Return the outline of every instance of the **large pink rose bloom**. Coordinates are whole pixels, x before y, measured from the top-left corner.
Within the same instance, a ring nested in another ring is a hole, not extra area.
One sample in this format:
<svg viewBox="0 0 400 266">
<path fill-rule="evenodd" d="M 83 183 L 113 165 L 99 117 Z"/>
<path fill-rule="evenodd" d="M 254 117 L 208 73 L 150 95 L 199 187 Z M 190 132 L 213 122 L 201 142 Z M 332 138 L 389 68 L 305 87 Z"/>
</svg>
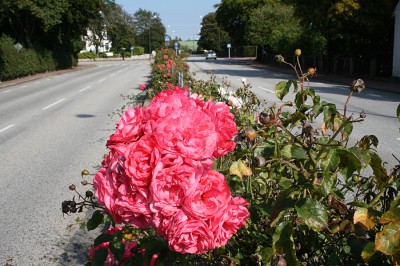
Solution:
<svg viewBox="0 0 400 266">
<path fill-rule="evenodd" d="M 238 133 L 234 119 L 233 115 L 230 111 L 229 106 L 221 102 L 213 104 L 211 100 L 210 100 L 203 106 L 203 110 L 208 113 L 214 123 L 215 129 L 218 134 L 216 148 L 214 151 L 213 155 L 215 158 L 226 155 L 229 152 L 233 151 L 236 145 L 232 139 Z"/>
<path fill-rule="evenodd" d="M 154 141 L 150 138 L 144 135 L 139 141 L 131 143 L 127 148 L 125 155 L 124 169 L 127 176 L 131 178 L 130 182 L 136 186 L 148 186 L 151 180 L 153 170 L 160 156 L 159 152 L 155 145 Z"/>
<path fill-rule="evenodd" d="M 98 203 L 104 206 L 110 214 L 114 212 L 114 208 L 116 196 L 116 192 L 115 183 L 116 178 L 112 175 L 111 171 L 109 171 L 105 168 L 101 168 L 98 172 L 94 177 L 93 182 L 93 186 L 95 190 L 95 195 L 98 199 Z"/>
<path fill-rule="evenodd" d="M 199 219 L 210 218 L 220 211 L 222 211 L 227 208 L 231 200 L 231 193 L 228 185 L 226 181 L 225 176 L 214 170 L 210 170 L 202 175 L 200 179 L 196 190 L 192 193 L 186 197 L 184 204 L 184 208 L 189 214 L 195 218 Z"/>
<path fill-rule="evenodd" d="M 202 220 L 189 218 L 184 212 L 185 211 L 180 211 L 175 217 L 172 225 L 170 230 L 168 234 L 168 245 L 171 250 L 184 254 L 186 253 L 193 254 L 202 254 L 210 250 L 214 249 L 215 246 L 213 234 L 206 222 Z"/>
<path fill-rule="evenodd" d="M 193 109 L 180 109 L 166 117 L 157 121 L 157 126 L 153 128 L 154 136 L 157 144 L 160 150 L 165 150 L 172 153 L 182 154 L 183 156 L 197 160 L 202 160 L 207 158 L 211 158 L 216 146 L 217 141 L 217 137 L 212 120 L 196 107 Z"/>
<path fill-rule="evenodd" d="M 225 245 L 238 230 L 246 224 L 246 219 L 251 215 L 246 207 L 250 204 L 244 199 L 239 197 L 234 197 L 236 198 L 232 198 L 227 209 L 221 212 L 215 214 L 214 218 L 210 219 L 210 226 L 213 233 L 215 237 L 216 248 Z"/>
<path fill-rule="evenodd" d="M 150 185 L 150 190 L 152 197 L 151 208 L 154 213 L 159 212 L 164 216 L 171 216 L 178 212 L 182 206 L 185 198 L 195 191 L 197 187 L 198 181 L 204 170 L 202 164 L 198 162 L 189 160 L 184 160 L 182 157 L 174 155 L 169 155 L 160 160 L 155 168 L 153 178 Z"/>
<path fill-rule="evenodd" d="M 141 105 L 134 108 L 129 107 L 122 115 L 121 121 L 117 124 L 117 129 L 115 133 L 111 135 L 107 143 L 107 148 L 112 148 L 118 144 L 128 144 L 139 139 L 143 135 L 143 131 L 145 122 L 144 117 L 144 109 Z"/>
<path fill-rule="evenodd" d="M 131 178 L 125 175 L 117 189 L 115 202 L 114 209 L 114 216 L 116 216 L 118 220 L 123 222 L 128 223 L 134 226 L 144 228 L 152 226 L 152 213 L 149 205 L 151 201 L 151 196 L 148 187 L 142 187 L 136 186 L 131 183 Z"/>
</svg>

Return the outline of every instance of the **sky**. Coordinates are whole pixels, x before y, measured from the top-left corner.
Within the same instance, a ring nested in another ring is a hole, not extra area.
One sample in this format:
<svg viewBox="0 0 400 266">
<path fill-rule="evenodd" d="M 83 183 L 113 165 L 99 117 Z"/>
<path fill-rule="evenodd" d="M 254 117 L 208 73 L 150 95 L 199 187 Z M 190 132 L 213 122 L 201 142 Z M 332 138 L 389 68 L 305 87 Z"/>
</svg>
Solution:
<svg viewBox="0 0 400 266">
<path fill-rule="evenodd" d="M 173 38 L 177 37 L 186 40 L 191 40 L 199 38 L 198 34 L 200 30 L 200 25 L 203 16 L 215 11 L 214 5 L 220 3 L 220 0 L 115 0 L 116 3 L 123 7 L 124 10 L 130 14 L 134 14 L 137 10 L 142 9 L 158 13 L 167 31 L 167 34 Z"/>
</svg>

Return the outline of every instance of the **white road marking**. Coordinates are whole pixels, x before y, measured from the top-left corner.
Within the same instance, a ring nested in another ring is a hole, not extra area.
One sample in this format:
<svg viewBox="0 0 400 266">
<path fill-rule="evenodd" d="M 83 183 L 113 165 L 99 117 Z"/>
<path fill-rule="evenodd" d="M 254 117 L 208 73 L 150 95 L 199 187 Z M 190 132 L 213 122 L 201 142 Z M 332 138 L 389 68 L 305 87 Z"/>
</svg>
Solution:
<svg viewBox="0 0 400 266">
<path fill-rule="evenodd" d="M 13 127 L 14 126 L 16 125 L 13 124 L 11 125 L 10 125 L 2 129 L 0 129 L 0 133 L 9 129 Z"/>
<path fill-rule="evenodd" d="M 98 83 L 100 83 L 106 80 L 104 77 L 103 79 L 99 80 Z"/>
<path fill-rule="evenodd" d="M 114 73 L 109 76 L 110 77 L 112 77 L 116 75 L 116 73 Z"/>
<path fill-rule="evenodd" d="M 12 91 L 10 90 L 5 90 L 7 91 L 3 91 L 3 93 L 8 93 Z"/>
<path fill-rule="evenodd" d="M 259 86 L 260 89 L 270 92 L 274 94 L 275 94 L 275 91 L 270 90 L 263 87 Z"/>
<path fill-rule="evenodd" d="M 34 84 L 38 84 L 42 82 L 39 81 L 35 81 L 37 82 L 34 82 Z"/>
<path fill-rule="evenodd" d="M 400 140 L 400 138 L 395 138 L 398 140 Z"/>
<path fill-rule="evenodd" d="M 44 110 L 45 110 L 61 102 L 65 100 L 65 98 L 64 98 L 60 100 L 47 106 L 43 108 L 41 109 Z"/>
<path fill-rule="evenodd" d="M 26 88 L 28 86 L 25 85 L 23 86 L 19 87 L 21 88 Z"/>
<path fill-rule="evenodd" d="M 92 85 L 90 85 L 86 87 L 78 91 L 81 92 L 82 92 L 92 87 Z"/>
</svg>

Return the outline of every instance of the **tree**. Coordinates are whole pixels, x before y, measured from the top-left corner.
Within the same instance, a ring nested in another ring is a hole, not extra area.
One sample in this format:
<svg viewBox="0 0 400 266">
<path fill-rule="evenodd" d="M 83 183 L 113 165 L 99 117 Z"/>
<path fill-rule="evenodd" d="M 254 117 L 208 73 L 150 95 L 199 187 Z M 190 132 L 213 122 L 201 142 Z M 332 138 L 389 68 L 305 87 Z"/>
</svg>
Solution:
<svg viewBox="0 0 400 266">
<path fill-rule="evenodd" d="M 276 53 L 290 53 L 296 49 L 302 34 L 302 29 L 299 19 L 295 17 L 294 8 L 291 6 L 279 4 L 268 4 L 254 10 L 253 15 L 249 20 L 249 25 L 248 27 L 249 31 L 248 35 L 253 45 L 264 46 L 269 52 Z"/>
<path fill-rule="evenodd" d="M 119 51 L 123 48 L 127 48 L 133 46 L 135 43 L 135 24 L 133 16 L 129 14 L 118 5 L 114 5 L 110 13 L 107 17 L 108 17 L 107 22 L 107 30 L 108 36 L 112 41 L 112 46 L 114 51 Z"/>
<path fill-rule="evenodd" d="M 3 0 L 0 10 L 0 32 L 9 35 L 28 48 L 37 47 L 51 49 L 65 49 L 71 51 L 76 49 L 76 42 L 79 41 L 85 32 L 90 20 L 99 16 L 99 11 L 102 10 L 105 3 L 103 0 L 50 0 L 46 1 L 38 0 Z"/>
<path fill-rule="evenodd" d="M 218 25 L 216 19 L 216 13 L 210 13 L 203 17 L 201 24 L 200 36 L 199 40 L 199 44 L 203 49 L 219 51 L 223 49 L 229 41 L 229 37 L 227 32 L 221 29 Z"/>
<path fill-rule="evenodd" d="M 161 21 L 159 14 L 147 10 L 139 9 L 134 15 L 134 19 L 136 27 L 136 44 L 145 47 L 145 52 L 149 53 L 153 50 L 159 49 L 164 46 L 164 42 L 166 31 L 164 26 Z"/>
<path fill-rule="evenodd" d="M 216 13 L 216 19 L 218 23 L 224 30 L 228 32 L 234 46 L 241 46 L 249 44 L 248 31 L 248 24 L 249 20 L 253 15 L 253 11 L 257 8 L 262 6 L 272 1 L 273 0 L 222 0 L 221 3 L 216 5 L 217 8 Z"/>
</svg>

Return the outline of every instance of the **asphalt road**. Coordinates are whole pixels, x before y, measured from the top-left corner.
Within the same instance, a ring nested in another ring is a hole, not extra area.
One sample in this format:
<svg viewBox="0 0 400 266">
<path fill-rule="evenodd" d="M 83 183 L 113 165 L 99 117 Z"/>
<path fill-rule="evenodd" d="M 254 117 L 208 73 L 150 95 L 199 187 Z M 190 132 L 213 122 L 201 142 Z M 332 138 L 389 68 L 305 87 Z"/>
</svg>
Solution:
<svg viewBox="0 0 400 266">
<path fill-rule="evenodd" d="M 67 187 L 73 183 L 79 184 L 81 180 L 80 173 L 84 169 L 94 172 L 101 162 L 103 154 L 107 152 L 105 145 L 108 136 L 113 133 L 118 116 L 112 116 L 113 112 L 122 107 L 126 102 L 121 95 L 135 94 L 139 92 L 139 84 L 146 82 L 150 74 L 149 60 L 98 62 L 94 68 L 53 76 L 2 88 L 0 90 L 0 206 L 2 206 L 0 214 L 0 265 L 10 264 L 19 266 L 34 265 L 83 265 L 91 240 L 90 235 L 81 230 L 75 221 L 76 215 L 63 217 L 61 210 L 61 202 L 72 198 L 73 194 Z"/>
<path fill-rule="evenodd" d="M 396 111 L 400 101 L 400 94 L 382 91 L 369 88 L 367 83 L 367 88 L 359 94 L 355 93 L 349 103 L 347 110 L 347 115 L 354 114 L 354 117 L 358 117 L 363 110 L 367 116 L 363 122 L 355 124 L 352 135 L 352 139 L 349 143 L 353 144 L 364 135 L 375 135 L 379 138 L 378 153 L 385 162 L 388 162 L 387 168 L 389 169 L 394 166 L 397 161 L 392 155 L 400 159 L 400 124 L 396 117 Z M 231 87 L 234 89 L 242 86 L 242 79 L 245 78 L 247 83 L 251 85 L 251 90 L 261 99 L 267 101 L 267 106 L 275 102 L 280 103 L 274 92 L 275 85 L 280 81 L 297 78 L 293 75 L 279 72 L 275 72 L 253 67 L 249 65 L 250 61 L 230 59 L 205 60 L 205 57 L 193 57 L 188 59 L 191 71 L 196 73 L 196 78 L 208 80 L 212 74 L 216 76 L 217 81 L 221 83 L 223 79 L 229 80 Z M 334 103 L 339 111 L 343 113 L 343 109 L 349 93 L 348 84 L 334 83 L 316 79 L 312 79 L 310 87 L 315 90 L 317 94 L 321 96 L 321 101 L 325 101 Z M 285 101 L 294 99 L 288 96 L 283 99 Z"/>
</svg>

